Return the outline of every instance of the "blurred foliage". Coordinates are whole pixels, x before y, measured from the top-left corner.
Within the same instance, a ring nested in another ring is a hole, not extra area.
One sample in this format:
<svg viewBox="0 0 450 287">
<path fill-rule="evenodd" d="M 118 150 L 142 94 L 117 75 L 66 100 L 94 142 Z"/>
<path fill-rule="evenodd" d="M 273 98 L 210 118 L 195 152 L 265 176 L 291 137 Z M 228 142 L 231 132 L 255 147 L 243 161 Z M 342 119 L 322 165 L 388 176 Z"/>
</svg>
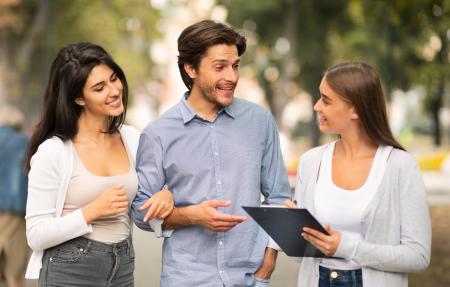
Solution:
<svg viewBox="0 0 450 287">
<path fill-rule="evenodd" d="M 149 78 L 151 65 L 149 54 L 149 46 L 152 39 L 158 36 L 155 27 L 159 17 L 157 11 L 151 9 L 148 1 L 142 0 L 113 0 L 109 1 L 91 0 L 63 1 L 64 0 L 53 1 L 51 18 L 53 22 L 49 31 L 52 36 L 51 45 L 52 54 L 56 54 L 60 47 L 75 41 L 92 41 L 106 48 L 125 71 L 131 87 L 141 84 Z M 65 30 L 60 27 L 67 27 Z"/>
<path fill-rule="evenodd" d="M 69 43 L 84 41 L 90 41 L 105 47 L 124 70 L 131 88 L 141 86 L 150 78 L 152 64 L 149 56 L 150 40 L 158 36 L 155 26 L 159 18 L 159 13 L 151 8 L 148 1 L 142 0 L 79 0 L 75 1 L 55 0 L 8 0 L 0 5 L 0 50 L 5 55 L 0 57 L 0 72 L 9 74 L 7 85 L 0 100 L 6 99 L 22 106 L 25 111 L 32 115 L 37 111 L 36 104 L 41 104 L 49 67 L 58 50 Z M 11 24 L 5 25 L 1 24 L 8 14 L 14 16 Z M 27 101 L 19 100 L 25 97 Z"/>
</svg>

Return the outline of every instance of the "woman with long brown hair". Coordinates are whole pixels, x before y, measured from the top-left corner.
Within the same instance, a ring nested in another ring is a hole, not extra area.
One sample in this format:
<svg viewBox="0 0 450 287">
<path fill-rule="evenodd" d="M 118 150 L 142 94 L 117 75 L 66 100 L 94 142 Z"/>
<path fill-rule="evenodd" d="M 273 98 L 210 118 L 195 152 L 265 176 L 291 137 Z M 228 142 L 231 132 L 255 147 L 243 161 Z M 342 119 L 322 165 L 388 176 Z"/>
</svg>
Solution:
<svg viewBox="0 0 450 287">
<path fill-rule="evenodd" d="M 132 222 L 129 210 L 138 188 L 138 181 L 135 165 L 139 134 L 134 128 L 124 125 L 125 114 L 128 96 L 127 82 L 123 71 L 103 48 L 91 43 L 84 42 L 68 45 L 60 50 L 51 67 L 45 98 L 43 115 L 30 141 L 27 162 L 29 173 L 26 225 L 28 242 L 33 251 L 27 270 L 27 278 L 39 278 L 39 286 L 133 286 L 134 252 L 131 237 Z M 173 198 L 171 192 L 163 188 L 143 205 L 153 207 L 148 211 L 145 222 L 152 217 L 165 218 L 173 209 Z"/>
<path fill-rule="evenodd" d="M 423 182 L 417 163 L 393 137 L 388 123 L 384 97 L 379 77 L 374 69 L 367 64 L 360 62 L 347 62 L 331 67 L 325 74 L 320 85 L 320 97 L 314 107 L 319 119 L 319 127 L 322 132 L 336 134 L 340 137 L 335 141 L 308 151 L 300 158 L 297 178 L 296 199 L 299 207 L 306 208 L 325 226 L 328 235 L 307 227 L 300 231 L 303 237 L 323 253 L 332 258 L 303 258 L 300 269 L 298 286 L 408 286 L 407 272 L 418 272 L 426 269 L 430 261 L 431 233 L 429 214 Z M 294 203 L 285 202 L 288 206 L 295 207 Z"/>
</svg>

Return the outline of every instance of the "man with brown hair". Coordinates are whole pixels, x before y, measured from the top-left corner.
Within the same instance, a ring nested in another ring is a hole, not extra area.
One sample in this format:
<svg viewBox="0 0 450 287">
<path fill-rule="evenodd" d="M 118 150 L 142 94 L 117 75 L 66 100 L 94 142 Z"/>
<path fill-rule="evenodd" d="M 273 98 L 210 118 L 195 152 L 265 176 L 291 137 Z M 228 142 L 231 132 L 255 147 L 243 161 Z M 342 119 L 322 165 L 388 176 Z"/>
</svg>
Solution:
<svg viewBox="0 0 450 287">
<path fill-rule="evenodd" d="M 245 215 L 242 206 L 260 206 L 262 194 L 265 204 L 280 204 L 290 197 L 288 181 L 280 149 L 277 129 L 273 118 L 269 112 L 254 104 L 234 97 L 234 91 L 238 81 L 240 57 L 246 49 L 246 39 L 231 28 L 223 24 L 208 20 L 196 23 L 186 28 L 178 38 L 178 64 L 182 78 L 188 90 L 179 103 L 145 128 L 141 136 L 137 157 L 137 168 L 139 179 L 139 192 L 133 203 L 133 211 L 136 223 L 142 229 L 151 230 L 147 221 L 154 211 L 150 208 L 148 212 L 137 209 L 166 184 L 173 193 L 176 208 L 164 221 L 162 227 L 165 240 L 163 248 L 163 265 L 160 286 L 266 286 L 275 265 L 277 252 L 267 246 L 269 241 L 267 234 Z"/>
</svg>

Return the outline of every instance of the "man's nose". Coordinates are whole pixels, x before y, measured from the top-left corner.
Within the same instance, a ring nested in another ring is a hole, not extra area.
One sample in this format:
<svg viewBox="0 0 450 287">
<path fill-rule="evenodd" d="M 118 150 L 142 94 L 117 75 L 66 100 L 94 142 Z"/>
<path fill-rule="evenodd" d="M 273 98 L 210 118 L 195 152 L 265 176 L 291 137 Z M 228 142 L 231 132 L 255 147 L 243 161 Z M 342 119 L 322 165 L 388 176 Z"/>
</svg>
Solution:
<svg viewBox="0 0 450 287">
<path fill-rule="evenodd" d="M 231 67 L 227 69 L 225 78 L 228 82 L 229 81 L 236 83 L 239 78 L 239 72 L 238 70 L 233 68 L 234 67 Z"/>
</svg>

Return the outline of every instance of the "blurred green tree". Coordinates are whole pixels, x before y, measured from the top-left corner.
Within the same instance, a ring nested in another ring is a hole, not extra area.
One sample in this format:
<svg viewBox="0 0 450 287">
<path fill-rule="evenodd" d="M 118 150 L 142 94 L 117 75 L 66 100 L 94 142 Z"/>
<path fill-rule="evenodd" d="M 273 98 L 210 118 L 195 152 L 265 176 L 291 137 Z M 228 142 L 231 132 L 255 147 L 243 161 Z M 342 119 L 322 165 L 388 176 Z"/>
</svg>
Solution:
<svg viewBox="0 0 450 287">
<path fill-rule="evenodd" d="M 445 97 L 449 98 L 450 68 L 450 0 L 429 0 L 424 3 L 425 7 L 420 15 L 420 19 L 423 27 L 419 34 L 425 43 L 422 47 L 422 64 L 418 70 L 418 82 L 425 86 L 427 92 L 424 105 L 425 109 L 432 118 L 433 125 L 432 129 L 433 133 L 434 145 L 439 146 L 442 142 L 442 131 L 440 117 L 440 111 L 443 106 Z"/>
<path fill-rule="evenodd" d="M 425 110 L 431 118 L 433 126 L 430 130 L 436 146 L 441 145 L 441 126 L 439 115 L 446 94 L 445 88 L 449 81 L 450 71 L 450 52 L 448 43 L 450 39 L 450 0 L 409 0 L 369 1 L 354 0 L 350 2 L 350 14 L 355 24 L 353 29 L 344 36 L 332 41 L 341 45 L 341 49 L 332 49 L 336 53 L 332 56 L 337 59 L 349 59 L 356 57 L 372 64 L 379 70 L 383 80 L 387 97 L 390 98 L 393 88 L 407 90 L 416 86 L 424 86 L 426 91 L 424 106 Z"/>
<path fill-rule="evenodd" d="M 157 28 L 157 22 L 160 17 L 159 13 L 150 6 L 149 1 L 141 0 L 114 0 L 108 1 L 98 0 L 56 1 L 42 0 L 4 0 L 0 6 L 0 67 L 2 74 L 6 71 L 7 77 L 1 76 L 0 81 L 0 87 L 6 87 L 0 96 L 0 100 L 14 102 L 22 107 L 27 113 L 29 122 L 33 121 L 33 117 L 38 113 L 49 68 L 52 60 L 60 48 L 70 43 L 82 41 L 90 41 L 98 44 L 107 49 L 126 72 L 130 88 L 140 86 L 151 77 L 152 65 L 149 55 L 150 41 L 158 35 Z"/>
</svg>

